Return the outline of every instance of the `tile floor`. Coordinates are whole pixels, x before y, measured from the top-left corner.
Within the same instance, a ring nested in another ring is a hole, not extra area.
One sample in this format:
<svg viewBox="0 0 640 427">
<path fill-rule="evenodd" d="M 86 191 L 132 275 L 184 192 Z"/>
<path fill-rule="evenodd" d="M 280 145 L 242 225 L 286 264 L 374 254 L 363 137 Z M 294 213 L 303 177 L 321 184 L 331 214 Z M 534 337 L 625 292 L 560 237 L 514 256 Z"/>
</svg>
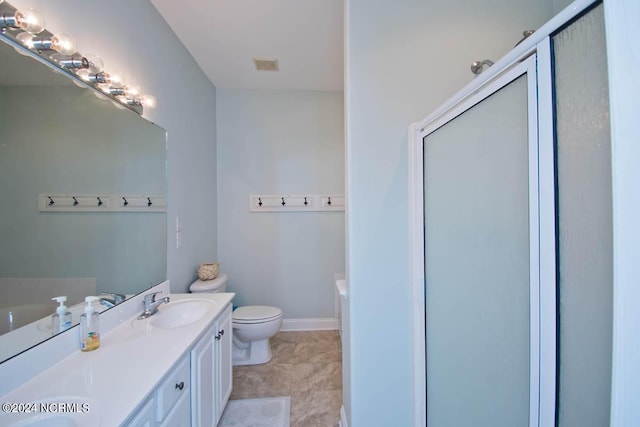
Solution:
<svg viewBox="0 0 640 427">
<path fill-rule="evenodd" d="M 309 331 L 307 332 L 280 332 L 271 339 L 273 358 L 268 364 L 249 366 L 234 366 L 233 371 L 233 389 L 230 399 L 282 396 L 291 396 L 291 404 L 290 427 L 334 427 L 338 425 L 342 396 L 341 340 L 337 331 Z"/>
</svg>

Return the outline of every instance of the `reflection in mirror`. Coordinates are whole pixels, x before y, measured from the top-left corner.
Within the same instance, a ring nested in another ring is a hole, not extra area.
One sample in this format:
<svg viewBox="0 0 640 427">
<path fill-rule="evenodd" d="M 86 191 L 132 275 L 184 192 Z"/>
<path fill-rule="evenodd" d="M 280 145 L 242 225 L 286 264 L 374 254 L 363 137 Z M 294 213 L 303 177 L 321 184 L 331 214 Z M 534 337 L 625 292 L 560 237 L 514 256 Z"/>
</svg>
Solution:
<svg viewBox="0 0 640 427">
<path fill-rule="evenodd" d="M 20 55 L 0 38 L 0 245 L 0 363 L 52 336 L 51 317 L 58 305 L 50 298 L 62 295 L 67 296 L 74 325 L 80 314 L 75 306 L 83 301 L 85 296 L 108 292 L 102 310 L 116 302 L 116 294 L 132 295 L 166 280 L 166 213 L 163 209 L 151 212 L 105 211 L 94 210 L 73 212 L 45 211 L 38 208 L 38 194 L 77 195 L 166 195 L 166 132 L 127 109 L 116 108 L 116 104 L 97 96 L 94 89 L 76 87 L 68 77 L 27 56 Z"/>
</svg>

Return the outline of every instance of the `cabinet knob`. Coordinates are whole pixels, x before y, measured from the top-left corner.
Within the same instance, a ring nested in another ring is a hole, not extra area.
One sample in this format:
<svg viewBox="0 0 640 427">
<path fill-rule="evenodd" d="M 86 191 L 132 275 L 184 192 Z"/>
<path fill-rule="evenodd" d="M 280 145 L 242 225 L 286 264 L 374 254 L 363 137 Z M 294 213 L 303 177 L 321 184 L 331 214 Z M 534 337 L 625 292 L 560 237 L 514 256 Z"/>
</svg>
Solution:
<svg viewBox="0 0 640 427">
<path fill-rule="evenodd" d="M 179 384 L 175 384 L 175 389 L 178 389 L 182 391 L 184 387 L 184 382 L 180 382 Z"/>
</svg>

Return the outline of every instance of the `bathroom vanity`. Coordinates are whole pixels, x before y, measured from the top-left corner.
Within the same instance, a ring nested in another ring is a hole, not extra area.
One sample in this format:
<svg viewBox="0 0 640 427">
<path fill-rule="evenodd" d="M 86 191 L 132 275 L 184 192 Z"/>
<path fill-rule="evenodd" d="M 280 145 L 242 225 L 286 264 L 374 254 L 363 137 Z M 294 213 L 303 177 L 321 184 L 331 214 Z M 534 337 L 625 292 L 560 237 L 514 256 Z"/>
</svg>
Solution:
<svg viewBox="0 0 640 427">
<path fill-rule="evenodd" d="M 0 416 L 0 425 L 51 425 L 56 422 L 72 425 L 113 426 L 214 426 L 221 416 L 232 389 L 231 330 L 232 293 L 205 294 L 196 296 L 192 294 L 171 294 L 169 303 L 161 304 L 156 314 L 142 320 L 137 318 L 142 311 L 141 301 L 145 294 L 157 291 L 156 287 L 124 303 L 120 313 L 105 312 L 100 349 L 85 354 L 77 349 L 25 382 L 2 396 L 3 412 Z M 42 348 L 38 347 L 31 351 L 42 352 Z"/>
</svg>

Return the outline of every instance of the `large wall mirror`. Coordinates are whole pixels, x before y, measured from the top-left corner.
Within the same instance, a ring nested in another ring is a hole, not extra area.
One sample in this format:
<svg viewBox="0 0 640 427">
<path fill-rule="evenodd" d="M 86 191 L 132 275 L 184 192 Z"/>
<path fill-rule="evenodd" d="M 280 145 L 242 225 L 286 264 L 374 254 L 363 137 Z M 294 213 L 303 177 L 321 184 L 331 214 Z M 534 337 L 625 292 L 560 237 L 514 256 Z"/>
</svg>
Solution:
<svg viewBox="0 0 640 427">
<path fill-rule="evenodd" d="M 0 363 L 54 335 L 51 329 L 51 315 L 55 312 L 56 304 L 51 297 L 67 295 L 69 308 L 82 303 L 84 296 L 107 292 L 131 296 L 166 280 L 166 210 L 132 211 L 43 211 L 38 203 L 42 194 L 73 195 L 111 194 L 144 195 L 166 195 L 166 131 L 125 108 L 118 108 L 113 101 L 98 96 L 98 92 L 36 59 L 31 52 L 10 45 L 0 36 L 0 198 Z M 106 296 L 101 309 L 106 309 L 111 298 Z M 78 310 L 73 308 L 73 323 L 77 321 Z"/>
</svg>

